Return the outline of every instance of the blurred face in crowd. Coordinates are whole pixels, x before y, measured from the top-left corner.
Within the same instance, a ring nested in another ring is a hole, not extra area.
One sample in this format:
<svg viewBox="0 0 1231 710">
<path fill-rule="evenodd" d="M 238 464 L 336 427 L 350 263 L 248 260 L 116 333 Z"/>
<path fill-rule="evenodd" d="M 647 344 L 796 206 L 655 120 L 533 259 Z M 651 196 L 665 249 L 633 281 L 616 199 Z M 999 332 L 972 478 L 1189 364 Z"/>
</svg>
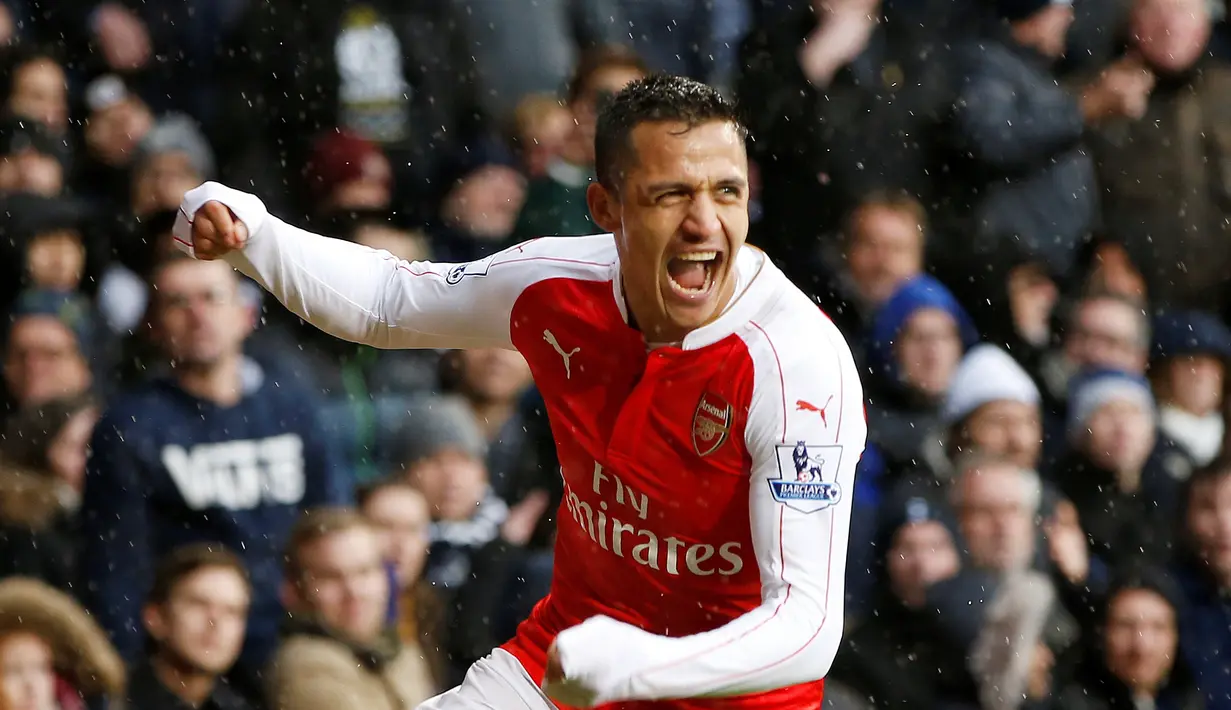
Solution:
<svg viewBox="0 0 1231 710">
<path fill-rule="evenodd" d="M 178 208 L 184 193 L 201 184 L 203 177 L 193 165 L 190 157 L 183 153 L 170 152 L 150 156 L 136 168 L 132 193 L 132 208 L 135 216 L 146 216 L 159 211 Z"/>
<path fill-rule="evenodd" d="M 969 446 L 983 453 L 1005 459 L 1025 468 L 1032 468 L 1037 465 L 1042 445 L 1042 425 L 1038 406 L 1010 400 L 998 400 L 983 405 L 975 410 L 964 423 L 962 434 Z"/>
<path fill-rule="evenodd" d="M 426 238 L 422 233 L 405 231 L 388 225 L 368 224 L 358 228 L 351 237 L 357 243 L 374 249 L 387 251 L 399 259 L 410 262 L 429 259 L 429 249 Z"/>
<path fill-rule="evenodd" d="M 1138 403 L 1127 400 L 1111 400 L 1094 412 L 1087 421 L 1087 433 L 1084 448 L 1091 461 L 1105 469 L 1121 473 L 1140 473 L 1155 444 L 1156 435 L 1152 412 L 1145 411 Z"/>
<path fill-rule="evenodd" d="M 39 121 L 54 135 L 62 135 L 68 127 L 68 100 L 66 75 L 60 65 L 49 59 L 39 58 L 18 67 L 13 75 L 11 92 L 7 108 L 14 114 Z"/>
<path fill-rule="evenodd" d="M 884 303 L 904 281 L 922 272 L 924 241 L 921 226 L 915 217 L 906 210 L 878 205 L 860 207 L 852 219 L 846 254 L 847 268 L 857 290 L 868 306 L 874 308 Z"/>
<path fill-rule="evenodd" d="M 927 587 L 953 576 L 960 570 L 960 559 L 949 530 L 937 521 L 929 520 L 907 524 L 898 531 L 886 559 L 887 572 L 894 593 L 907 607 L 918 608 L 924 604 Z"/>
<path fill-rule="evenodd" d="M 718 316 L 735 293 L 734 262 L 747 237 L 749 224 L 748 162 L 742 132 L 732 123 L 713 121 L 692 127 L 676 122 L 643 122 L 631 131 L 632 156 L 628 157 L 618 191 L 598 182 L 591 183 L 587 195 L 591 213 L 600 228 L 615 233 L 625 299 L 638 326 L 650 343 L 674 342 Z"/>
<path fill-rule="evenodd" d="M 246 581 L 235 568 L 224 566 L 207 566 L 192 572 L 176 584 L 165 604 L 147 606 L 144 612 L 144 622 L 150 637 L 158 643 L 159 651 L 173 666 L 182 671 L 217 676 L 229 670 L 238 657 L 244 641 L 251 594 Z"/>
<path fill-rule="evenodd" d="M 32 150 L 24 150 L 18 153 L 0 157 L 0 192 L 7 193 L 32 194 L 47 197 L 59 196 L 63 188 L 63 168 L 60 162 L 53 156 L 36 152 Z"/>
<path fill-rule="evenodd" d="M 23 632 L 15 632 L 0 639 L 0 685 L 8 710 L 58 710 L 58 703 L 55 698 L 55 680 L 54 661 L 51 647 L 38 636 Z"/>
<path fill-rule="evenodd" d="M 1035 536 L 1034 520 L 1036 512 L 1035 497 L 1023 472 L 1014 466 L 1001 463 L 988 463 L 962 472 L 956 482 L 958 496 L 955 504 L 958 514 L 961 533 L 975 568 L 999 572 L 1017 571 L 1026 567 L 1033 552 Z"/>
<path fill-rule="evenodd" d="M 333 189 L 326 201 L 328 207 L 335 211 L 371 209 L 381 209 L 389 206 L 392 199 L 392 188 L 393 172 L 388 158 L 381 151 L 374 151 L 365 155 L 362 160 L 361 173 L 358 178 L 341 183 Z"/>
<path fill-rule="evenodd" d="M 381 542 L 376 531 L 366 525 L 358 525 L 320 537 L 299 550 L 299 566 L 302 571 L 300 583 L 293 592 L 292 609 L 314 613 L 327 628 L 353 642 L 364 644 L 374 641 L 384 628 L 390 593 L 389 578 L 384 565 Z"/>
<path fill-rule="evenodd" d="M 404 589 L 414 584 L 419 578 L 424 566 L 428 552 L 430 516 L 426 499 L 419 491 L 407 485 L 390 485 L 381 488 L 370 496 L 364 506 L 363 513 L 376 528 L 382 539 L 386 559 L 394 564 L 399 587 Z"/>
<path fill-rule="evenodd" d="M 575 124 L 575 139 L 580 149 L 584 153 L 587 165 L 592 165 L 594 161 L 594 147 L 598 113 L 606 101 L 617 94 L 630 83 L 644 77 L 642 72 L 632 67 L 612 66 L 595 71 L 588 79 L 584 88 L 570 106 Z"/>
<path fill-rule="evenodd" d="M 903 381 L 913 389 L 933 398 L 943 395 L 947 390 L 952 376 L 961 360 L 963 348 L 957 323 L 949 313 L 940 309 L 926 308 L 915 311 L 907 320 L 897 339 L 897 357 Z"/>
<path fill-rule="evenodd" d="M 518 108 L 518 139 L 524 171 L 531 179 L 546 175 L 547 167 L 562 154 L 569 135 L 573 128 L 573 119 L 568 109 L 559 104 L 553 97 L 538 99 L 531 97 L 532 104 L 524 104 Z"/>
<path fill-rule="evenodd" d="M 88 365 L 81 353 L 75 334 L 58 319 L 51 316 L 35 315 L 21 318 L 13 324 L 10 334 L 4 371 L 6 385 L 11 395 L 22 405 L 37 404 L 61 397 L 79 394 L 89 389 L 92 378 Z"/>
<path fill-rule="evenodd" d="M 481 403 L 508 403 L 522 394 L 531 382 L 529 366 L 522 355 L 516 351 L 494 348 L 482 348 L 460 351 L 458 355 L 462 388 L 468 397 Z"/>
<path fill-rule="evenodd" d="M 1050 4 L 1024 20 L 1014 23 L 1013 34 L 1019 43 L 1034 48 L 1045 56 L 1056 58 L 1062 57 L 1065 53 L 1067 32 L 1073 20 L 1073 11 L 1071 6 L 1066 4 Z"/>
<path fill-rule="evenodd" d="M 1211 28 L 1211 20 L 1207 3 L 1203 0 L 1138 0 L 1131 19 L 1131 32 L 1137 49 L 1148 65 L 1158 71 L 1166 73 L 1180 73 L 1188 69 L 1202 56 L 1209 39 Z"/>
<path fill-rule="evenodd" d="M 78 411 L 69 419 L 51 441 L 47 451 L 47 457 L 52 473 L 56 479 L 78 493 L 83 491 L 90 437 L 99 417 L 99 409 L 91 406 Z"/>
<path fill-rule="evenodd" d="M 1031 263 L 1021 265 L 1011 270 L 1008 278 L 1007 289 L 1010 309 L 1016 332 L 1030 344 L 1041 347 L 1048 343 L 1051 335 L 1051 316 L 1055 305 L 1059 297 L 1059 288 L 1042 264 Z"/>
<path fill-rule="evenodd" d="M 1100 245 L 1096 251 L 1093 269 L 1087 280 L 1087 288 L 1098 291 L 1111 293 L 1136 302 L 1144 302 L 1148 295 L 1144 276 L 1134 263 L 1123 245 L 1108 242 Z"/>
<path fill-rule="evenodd" d="M 1190 493 L 1187 526 L 1198 554 L 1208 565 L 1215 577 L 1224 588 L 1231 587 L 1231 475 L 1224 474 L 1212 480 L 1201 481 L 1193 485 Z"/>
<path fill-rule="evenodd" d="M 504 239 L 512 233 L 524 202 L 526 193 L 526 180 L 514 169 L 504 165 L 485 165 L 465 176 L 447 195 L 442 206 L 442 214 L 450 225 L 472 236 L 495 240 Z"/>
<path fill-rule="evenodd" d="M 1144 374 L 1148 358 L 1144 318 L 1139 308 L 1123 301 L 1105 298 L 1091 298 L 1082 302 L 1077 308 L 1064 344 L 1065 355 L 1070 364 L 1078 368 L 1101 368 L 1114 369 L 1137 375 Z"/>
<path fill-rule="evenodd" d="M 182 365 L 192 367 L 206 367 L 238 354 L 253 325 L 253 315 L 249 304 L 240 296 L 238 279 L 229 265 L 223 262 L 209 262 L 180 259 L 163 266 L 155 275 L 154 282 L 156 293 L 156 334 L 173 360 Z"/>
<path fill-rule="evenodd" d="M 79 234 L 71 230 L 60 230 L 38 235 L 29 242 L 26 249 L 26 266 L 32 286 L 60 291 L 74 291 L 79 287 L 85 266 L 86 253 Z"/>
<path fill-rule="evenodd" d="M 148 107 L 137 98 L 129 97 L 91 114 L 85 127 L 85 139 L 89 151 L 104 164 L 114 167 L 122 167 L 129 163 L 137 146 L 153 126 L 153 117 Z"/>
<path fill-rule="evenodd" d="M 423 494 L 434 520 L 463 521 L 471 519 L 485 496 L 489 481 L 485 463 L 476 457 L 456 449 L 448 448 L 411 465 L 408 470 L 408 482 Z"/>
<path fill-rule="evenodd" d="M 1161 402 L 1197 416 L 1204 416 L 1219 413 L 1223 402 L 1225 367 L 1221 359 L 1212 355 L 1198 354 L 1167 359 L 1159 368 L 1156 387 Z"/>
<path fill-rule="evenodd" d="M 1137 695 L 1152 696 L 1162 685 L 1173 666 L 1178 640 L 1175 610 L 1159 593 L 1146 589 L 1128 589 L 1118 594 L 1109 602 L 1105 635 L 1106 659 L 1107 667 L 1115 677 L 1122 681 Z"/>
</svg>

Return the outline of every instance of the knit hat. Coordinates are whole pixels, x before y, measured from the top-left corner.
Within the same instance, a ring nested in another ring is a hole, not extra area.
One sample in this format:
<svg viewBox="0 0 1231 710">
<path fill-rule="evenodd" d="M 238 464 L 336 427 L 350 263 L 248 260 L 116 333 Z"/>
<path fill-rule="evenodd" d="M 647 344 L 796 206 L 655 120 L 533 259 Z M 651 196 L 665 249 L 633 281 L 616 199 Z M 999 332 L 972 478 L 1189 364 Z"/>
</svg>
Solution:
<svg viewBox="0 0 1231 710">
<path fill-rule="evenodd" d="M 910 318 L 918 311 L 927 308 L 937 309 L 948 313 L 956 323 L 963 348 L 969 348 L 978 341 L 978 334 L 969 316 L 954 296 L 941 282 L 930 276 L 921 275 L 904 282 L 877 312 L 872 326 L 868 357 L 868 364 L 873 373 L 895 380 L 899 377 L 897 364 L 893 354 L 893 347 Z"/>
<path fill-rule="evenodd" d="M 79 350 L 88 359 L 94 333 L 91 324 L 91 311 L 89 301 L 79 294 L 46 290 L 27 290 L 20 294 L 12 307 L 10 323 L 15 323 L 23 317 L 34 316 L 47 316 L 57 319 L 76 337 Z"/>
<path fill-rule="evenodd" d="M 387 180 L 391 179 L 376 162 L 384 157 L 381 148 L 374 142 L 350 132 L 340 130 L 325 134 L 315 141 L 306 168 L 306 172 L 309 188 L 316 199 L 325 199 L 340 185 L 367 177 L 379 175 L 380 179 Z"/>
<path fill-rule="evenodd" d="M 213 151 L 205 137 L 194 120 L 186 115 L 180 114 L 169 114 L 159 119 L 139 144 L 136 163 L 140 164 L 157 155 L 172 153 L 180 153 L 187 155 L 194 169 L 205 179 L 213 177 L 215 168 L 215 160 Z"/>
<path fill-rule="evenodd" d="M 411 404 L 396 434 L 399 442 L 396 460 L 405 465 L 410 465 L 433 456 L 446 450 L 456 450 L 482 460 L 487 454 L 487 442 L 472 411 L 461 397 L 451 396 L 432 396 L 417 400 Z"/>
<path fill-rule="evenodd" d="M 1148 383 L 1144 377 L 1113 370 L 1097 370 L 1077 376 L 1070 386 L 1067 430 L 1071 440 L 1085 432 L 1088 419 L 1104 405 L 1114 401 L 1128 401 L 1138 405 L 1153 417 L 1155 410 L 1155 402 Z"/>
<path fill-rule="evenodd" d="M 1002 19 L 1012 22 L 1026 19 L 1052 5 L 1060 5 L 1069 6 L 1073 5 L 1073 0 L 996 0 L 995 4 L 997 15 Z"/>
<path fill-rule="evenodd" d="M 1231 330 L 1215 315 L 1200 311 L 1177 311 L 1163 313 L 1156 317 L 1153 324 L 1154 341 L 1151 355 L 1155 358 L 1162 358 L 1204 354 L 1231 360 Z"/>
<path fill-rule="evenodd" d="M 85 102 L 88 109 L 93 113 L 100 112 L 124 102 L 130 96 L 124 82 L 117 74 L 106 74 L 96 78 L 87 85 L 85 92 Z"/>
<path fill-rule="evenodd" d="M 971 349 L 963 359 L 953 377 L 942 411 L 942 421 L 948 427 L 964 419 L 984 404 L 997 401 L 1014 401 L 1036 406 L 1040 403 L 1040 394 L 1037 386 L 1024 369 L 1006 352 L 998 347 L 988 344 L 980 344 Z"/>
</svg>

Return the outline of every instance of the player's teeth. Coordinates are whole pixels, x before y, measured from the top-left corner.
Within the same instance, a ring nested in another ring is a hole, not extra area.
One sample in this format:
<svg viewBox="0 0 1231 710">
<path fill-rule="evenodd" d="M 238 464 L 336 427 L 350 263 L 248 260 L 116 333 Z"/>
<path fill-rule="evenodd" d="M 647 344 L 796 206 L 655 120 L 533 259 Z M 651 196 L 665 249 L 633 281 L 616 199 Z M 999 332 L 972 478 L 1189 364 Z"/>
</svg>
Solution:
<svg viewBox="0 0 1231 710">
<path fill-rule="evenodd" d="M 711 261 L 717 258 L 717 251 L 706 251 L 702 252 L 683 253 L 677 256 L 676 258 L 688 261 Z"/>
</svg>

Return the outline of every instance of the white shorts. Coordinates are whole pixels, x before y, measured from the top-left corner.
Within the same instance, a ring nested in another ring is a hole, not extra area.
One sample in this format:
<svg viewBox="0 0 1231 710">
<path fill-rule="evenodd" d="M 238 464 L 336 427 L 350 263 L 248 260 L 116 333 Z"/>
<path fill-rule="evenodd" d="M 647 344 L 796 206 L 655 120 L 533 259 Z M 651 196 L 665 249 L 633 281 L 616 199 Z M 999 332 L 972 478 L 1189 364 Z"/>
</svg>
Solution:
<svg viewBox="0 0 1231 710">
<path fill-rule="evenodd" d="M 555 707 L 514 656 L 503 649 L 496 649 L 488 656 L 473 664 L 468 671 L 461 685 L 432 698 L 419 705 L 417 710 L 555 710 Z"/>
</svg>

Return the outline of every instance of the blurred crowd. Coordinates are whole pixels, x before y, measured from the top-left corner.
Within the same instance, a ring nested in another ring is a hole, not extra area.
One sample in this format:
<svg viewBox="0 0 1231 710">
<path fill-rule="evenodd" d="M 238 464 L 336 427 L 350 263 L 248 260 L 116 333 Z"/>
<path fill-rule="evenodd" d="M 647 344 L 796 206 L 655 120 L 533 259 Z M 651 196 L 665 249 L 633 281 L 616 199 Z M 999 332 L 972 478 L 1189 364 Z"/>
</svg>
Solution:
<svg viewBox="0 0 1231 710">
<path fill-rule="evenodd" d="M 1231 461 L 1226 432 L 1231 328 L 1231 36 L 1223 0 L 86 0 L 0 0 L 0 307 L 5 313 L 0 441 L 0 710 L 407 708 L 459 682 L 468 665 L 505 640 L 550 586 L 554 516 L 562 492 L 551 432 L 524 360 L 514 351 L 380 351 L 335 340 L 306 325 L 225 265 L 179 257 L 171 230 L 183 192 L 210 178 L 255 193 L 288 222 L 413 260 L 470 261 L 528 237 L 594 233 L 585 202 L 597 112 L 625 84 L 654 70 L 688 75 L 720 86 L 744 106 L 755 187 L 752 237 L 843 329 L 863 370 L 870 435 L 857 477 L 848 571 L 846 639 L 826 682 L 828 708 L 1179 710 L 1231 707 Z"/>
</svg>

